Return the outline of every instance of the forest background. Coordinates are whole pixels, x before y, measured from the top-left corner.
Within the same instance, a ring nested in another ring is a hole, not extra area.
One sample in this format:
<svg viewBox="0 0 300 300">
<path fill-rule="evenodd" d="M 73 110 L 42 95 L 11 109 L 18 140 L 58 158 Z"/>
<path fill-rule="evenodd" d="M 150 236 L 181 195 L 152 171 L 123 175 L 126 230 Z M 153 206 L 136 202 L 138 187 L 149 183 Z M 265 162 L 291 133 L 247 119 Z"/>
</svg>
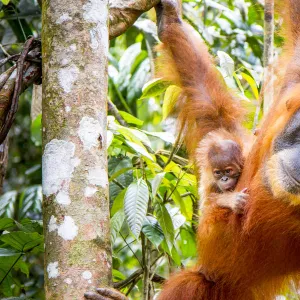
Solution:
<svg viewBox="0 0 300 300">
<path fill-rule="evenodd" d="M 161 282 L 177 269 L 192 265 L 196 255 L 195 231 L 197 226 L 198 206 L 197 180 L 193 174 L 193 166 L 189 164 L 176 127 L 174 109 L 180 89 L 155 77 L 154 59 L 156 55 L 154 47 L 158 42 L 154 9 L 146 13 L 125 33 L 110 42 L 109 56 L 108 129 L 108 165 L 112 244 L 113 250 L 113 279 L 116 287 L 133 299 L 143 299 L 143 283 L 145 264 L 150 272 L 148 278 L 151 282 L 150 298 L 159 291 Z M 0 297 L 16 299 L 44 299 L 43 276 L 43 247 L 41 171 L 42 143 L 40 104 L 33 100 L 33 87 L 22 94 L 16 119 L 9 136 L 8 166 L 0 202 Z M 263 78 L 264 22 L 264 1 L 230 0 L 183 0 L 183 16 L 199 33 L 208 46 L 219 70 L 227 84 L 240 98 L 248 112 L 246 126 L 250 131 L 255 129 L 262 114 L 262 102 L 259 96 Z M 19 53 L 26 38 L 31 35 L 37 37 L 41 36 L 41 9 L 38 2 L 33 0 L 0 0 L 0 58 Z M 293 292 L 288 291 L 282 299 L 297 299 Z M 282 40 L 275 34 L 275 46 L 280 47 Z M 9 64 L 1 67 L 1 74 Z"/>
</svg>

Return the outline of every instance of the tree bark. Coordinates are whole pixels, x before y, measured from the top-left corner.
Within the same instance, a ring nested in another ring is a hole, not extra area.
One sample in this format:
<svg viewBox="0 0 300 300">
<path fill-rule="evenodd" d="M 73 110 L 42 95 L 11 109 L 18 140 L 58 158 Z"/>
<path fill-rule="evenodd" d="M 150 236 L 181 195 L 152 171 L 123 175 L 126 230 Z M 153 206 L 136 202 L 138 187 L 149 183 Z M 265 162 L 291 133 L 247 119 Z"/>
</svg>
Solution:
<svg viewBox="0 0 300 300">
<path fill-rule="evenodd" d="M 108 84 L 107 71 L 109 38 L 108 27 L 108 0 L 43 0 L 43 30 L 42 34 L 43 56 L 43 185 L 44 202 L 43 206 L 45 242 L 45 289 L 46 299 L 83 299 L 83 292 L 100 286 L 111 285 L 111 256 L 110 237 L 106 138 L 107 92 Z"/>
<path fill-rule="evenodd" d="M 264 108 L 264 113 L 267 113 L 274 100 L 274 59 L 274 0 L 265 0 L 264 25 L 264 105 L 263 110 Z"/>
</svg>

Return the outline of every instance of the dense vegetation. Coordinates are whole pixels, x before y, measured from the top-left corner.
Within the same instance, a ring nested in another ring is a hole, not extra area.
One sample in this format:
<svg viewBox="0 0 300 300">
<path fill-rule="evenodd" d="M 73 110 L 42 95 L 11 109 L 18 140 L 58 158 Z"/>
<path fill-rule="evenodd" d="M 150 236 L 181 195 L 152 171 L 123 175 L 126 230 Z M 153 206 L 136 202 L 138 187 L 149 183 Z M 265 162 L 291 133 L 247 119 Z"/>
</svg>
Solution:
<svg viewBox="0 0 300 300">
<path fill-rule="evenodd" d="M 157 54 L 152 49 L 158 41 L 154 19 L 155 14 L 151 11 L 143 16 L 126 33 L 112 41 L 110 47 L 109 84 L 109 118 L 108 122 L 110 199 L 111 209 L 111 232 L 113 251 L 113 274 L 115 282 L 121 281 L 120 287 L 133 299 L 141 299 L 142 275 L 141 269 L 147 264 L 153 277 L 153 288 L 156 293 L 159 289 L 159 282 L 177 268 L 191 264 L 196 254 L 195 229 L 197 225 L 198 205 L 197 185 L 192 166 L 188 162 L 176 130 L 174 108 L 179 88 L 156 78 L 153 60 Z M 9 164 L 3 194 L 0 198 L 0 297 L 18 297 L 29 299 L 43 299 L 43 243 L 41 205 L 41 114 L 32 120 L 30 112 L 39 109 L 31 103 L 32 93 L 31 89 L 23 94 L 15 123 L 10 133 L 9 146 Z M 198 31 L 209 47 L 218 67 L 228 86 L 238 94 L 249 112 L 246 126 L 250 129 L 255 128 L 260 112 L 259 92 L 262 73 L 263 33 L 263 7 L 261 1 L 231 0 L 187 0 L 183 2 L 183 16 Z M 27 35 L 39 36 L 41 32 L 41 12 L 38 3 L 33 0 L 3 0 L 0 4 L 0 59 L 9 54 L 18 53 Z M 129 280 L 122 282 L 134 273 Z"/>
</svg>

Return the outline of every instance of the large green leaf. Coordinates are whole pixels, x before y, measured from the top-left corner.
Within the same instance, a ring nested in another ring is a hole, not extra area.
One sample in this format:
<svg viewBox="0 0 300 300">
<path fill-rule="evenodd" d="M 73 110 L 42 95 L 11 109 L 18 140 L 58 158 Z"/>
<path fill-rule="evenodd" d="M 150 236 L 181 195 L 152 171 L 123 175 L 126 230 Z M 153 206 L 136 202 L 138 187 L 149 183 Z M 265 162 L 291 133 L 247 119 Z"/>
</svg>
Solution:
<svg viewBox="0 0 300 300">
<path fill-rule="evenodd" d="M 29 233 L 18 231 L 14 232 L 12 232 L 7 234 L 1 235 L 0 240 L 10 246 L 19 251 L 24 252 L 30 251 L 34 248 L 39 247 L 37 246 L 43 245 L 43 236 L 35 232 L 36 233 Z"/>
<path fill-rule="evenodd" d="M 153 180 L 151 184 L 152 188 L 152 194 L 153 198 L 156 196 L 158 189 L 166 173 L 164 172 L 160 173 L 158 173 Z"/>
<path fill-rule="evenodd" d="M 139 98 L 141 99 L 153 97 L 160 95 L 164 92 L 169 84 L 161 78 L 157 78 L 150 81 L 145 84 L 142 90 L 142 96 Z"/>
<path fill-rule="evenodd" d="M 33 214 L 40 215 L 42 210 L 42 187 L 39 185 L 35 185 L 25 189 L 24 192 L 21 193 L 19 202 L 20 200 L 19 208 L 20 206 L 19 213 L 19 218 L 21 219 L 27 217 L 33 217 Z"/>
<path fill-rule="evenodd" d="M 147 216 L 142 227 L 142 231 L 145 235 L 151 242 L 153 244 L 157 247 L 161 244 L 164 239 L 164 235 L 161 227 L 158 222 L 154 217 L 148 216 Z"/>
<path fill-rule="evenodd" d="M 138 126 L 142 126 L 144 122 L 141 120 L 135 117 L 128 113 L 123 111 L 119 111 L 120 114 L 125 121 L 130 124 L 134 124 Z"/>
<path fill-rule="evenodd" d="M 149 198 L 149 192 L 148 187 L 146 183 L 143 179 L 139 179 L 138 181 L 133 183 L 129 186 L 125 195 L 124 203 L 124 207 L 126 219 L 131 230 L 137 239 L 140 234 L 141 228 L 147 213 L 148 204 Z"/>
<path fill-rule="evenodd" d="M 0 220 L 0 229 L 1 231 L 15 226 L 14 220 L 10 218 L 3 218 L 1 219 Z"/>
<path fill-rule="evenodd" d="M 172 249 L 174 240 L 174 235 L 175 235 L 173 223 L 170 215 L 168 211 L 164 205 L 159 203 L 156 207 L 156 215 L 159 223 L 162 229 L 169 249 Z"/>
<path fill-rule="evenodd" d="M 232 77 L 234 72 L 234 62 L 232 58 L 226 53 L 222 51 L 218 51 L 217 54 L 220 60 L 220 64 L 221 68 L 225 71 L 227 76 Z"/>
<path fill-rule="evenodd" d="M 12 217 L 14 216 L 15 208 L 15 204 L 17 197 L 17 192 L 15 191 L 10 191 L 1 196 L 0 197 L 0 217 L 6 216 L 8 217 Z"/>
<path fill-rule="evenodd" d="M 114 215 L 111 219 L 111 241 L 113 245 L 115 241 L 119 232 L 122 227 L 125 217 L 125 215 L 123 211 L 121 210 L 114 214 Z"/>
</svg>

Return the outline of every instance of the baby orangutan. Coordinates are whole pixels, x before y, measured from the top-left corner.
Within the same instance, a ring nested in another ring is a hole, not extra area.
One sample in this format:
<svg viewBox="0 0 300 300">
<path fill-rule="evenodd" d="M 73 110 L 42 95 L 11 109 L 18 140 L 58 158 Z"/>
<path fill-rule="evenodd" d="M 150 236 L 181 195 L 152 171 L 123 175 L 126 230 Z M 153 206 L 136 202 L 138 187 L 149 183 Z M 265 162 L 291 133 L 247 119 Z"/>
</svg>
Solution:
<svg viewBox="0 0 300 300">
<path fill-rule="evenodd" d="M 231 139 L 226 139 L 226 133 L 224 132 L 217 131 L 208 134 L 202 141 L 196 151 L 197 152 L 196 159 L 200 173 L 200 193 L 202 202 L 201 207 L 204 208 L 212 205 L 231 209 L 235 213 L 239 214 L 243 213 L 243 209 L 247 199 L 248 198 L 247 189 L 244 189 L 240 192 L 233 192 L 236 186 L 244 165 L 244 158 L 242 148 L 238 142 Z M 225 139 L 222 139 L 223 135 L 225 135 Z"/>
</svg>

